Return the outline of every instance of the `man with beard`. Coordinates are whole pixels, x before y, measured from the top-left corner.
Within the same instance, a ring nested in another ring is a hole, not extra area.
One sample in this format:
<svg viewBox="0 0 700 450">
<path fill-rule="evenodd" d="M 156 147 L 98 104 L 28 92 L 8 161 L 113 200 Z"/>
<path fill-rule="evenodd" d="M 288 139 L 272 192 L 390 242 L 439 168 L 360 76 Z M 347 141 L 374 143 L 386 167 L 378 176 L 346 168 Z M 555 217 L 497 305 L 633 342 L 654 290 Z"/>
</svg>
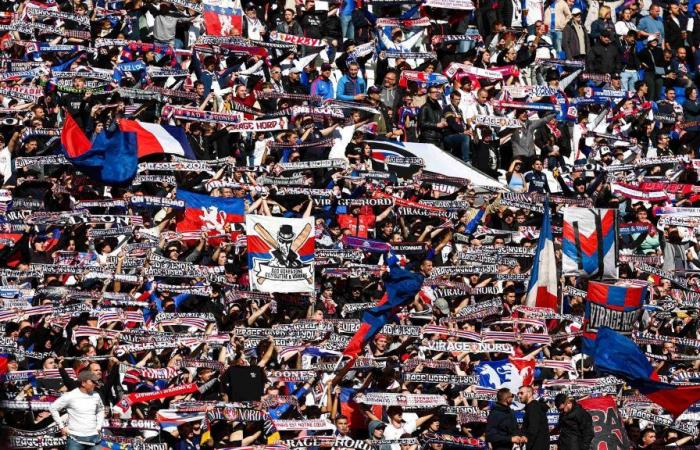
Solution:
<svg viewBox="0 0 700 450">
<path fill-rule="evenodd" d="M 549 430 L 547 417 L 548 405 L 534 399 L 534 392 L 532 386 L 521 386 L 518 391 L 518 396 L 521 403 L 525 404 L 525 416 L 523 422 L 522 429 L 523 433 L 527 439 L 527 446 L 528 450 L 547 450 L 549 447 Z"/>
</svg>

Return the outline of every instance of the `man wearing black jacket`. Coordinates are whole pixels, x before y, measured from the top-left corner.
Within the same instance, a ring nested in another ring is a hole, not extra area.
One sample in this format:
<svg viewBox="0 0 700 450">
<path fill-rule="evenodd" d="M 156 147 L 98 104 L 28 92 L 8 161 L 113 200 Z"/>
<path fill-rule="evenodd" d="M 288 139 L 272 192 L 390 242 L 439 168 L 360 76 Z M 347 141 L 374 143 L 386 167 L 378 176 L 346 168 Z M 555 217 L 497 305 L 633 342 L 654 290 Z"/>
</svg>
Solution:
<svg viewBox="0 0 700 450">
<path fill-rule="evenodd" d="M 549 447 L 549 430 L 547 416 L 548 406 L 544 403 L 534 399 L 534 392 L 532 386 L 523 386 L 519 388 L 518 395 L 520 402 L 525 404 L 525 414 L 522 426 L 522 431 L 527 439 L 527 450 L 547 450 Z"/>
<path fill-rule="evenodd" d="M 488 417 L 486 427 L 486 441 L 491 444 L 492 450 L 512 450 L 514 444 L 523 444 L 527 443 L 527 438 L 520 435 L 514 413 L 510 408 L 513 400 L 513 395 L 508 388 L 502 388 L 497 391 L 497 402 L 491 411 Z"/>
<path fill-rule="evenodd" d="M 591 415 L 585 410 L 573 399 L 562 393 L 555 396 L 555 406 L 560 411 L 558 450 L 589 450 L 594 436 Z"/>
<path fill-rule="evenodd" d="M 622 54 L 617 43 L 613 41 L 613 36 L 609 30 L 604 30 L 600 35 L 596 44 L 591 49 L 590 53 L 587 54 L 587 66 L 592 73 L 610 74 L 619 72 L 621 68 Z"/>
<path fill-rule="evenodd" d="M 447 121 L 448 127 L 445 128 L 445 132 L 444 141 L 446 150 L 451 151 L 453 155 L 461 159 L 466 162 L 470 162 L 470 144 L 469 137 L 465 132 L 465 121 L 459 106 L 461 99 L 461 94 L 458 90 L 450 93 L 450 102 L 443 109 L 443 118 Z"/>
<path fill-rule="evenodd" d="M 442 116 L 442 109 L 438 101 L 439 97 L 441 93 L 439 88 L 434 86 L 429 88 L 428 93 L 428 98 L 425 104 L 421 109 L 418 118 L 419 129 L 421 130 L 420 142 L 434 144 L 442 149 L 442 132 L 448 125 Z"/>
</svg>

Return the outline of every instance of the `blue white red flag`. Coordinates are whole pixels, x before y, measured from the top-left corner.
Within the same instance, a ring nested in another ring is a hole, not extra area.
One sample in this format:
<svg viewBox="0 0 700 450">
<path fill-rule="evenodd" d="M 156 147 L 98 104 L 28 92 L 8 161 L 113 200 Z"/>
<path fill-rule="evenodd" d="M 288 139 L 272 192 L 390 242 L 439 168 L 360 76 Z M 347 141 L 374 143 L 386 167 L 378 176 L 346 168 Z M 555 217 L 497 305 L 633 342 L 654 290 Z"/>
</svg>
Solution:
<svg viewBox="0 0 700 450">
<path fill-rule="evenodd" d="M 136 134 L 119 130 L 107 130 L 99 133 L 91 143 L 81 128 L 68 113 L 61 134 L 61 139 L 64 153 L 68 160 L 81 171 L 96 181 L 109 185 L 123 185 L 130 182 L 136 174 L 138 164 Z"/>
<path fill-rule="evenodd" d="M 213 36 L 233 36 L 240 35 L 242 31 L 242 21 L 243 11 L 239 9 L 206 3 L 203 3 L 203 14 L 205 23 L 206 33 Z"/>
<path fill-rule="evenodd" d="M 551 309 L 557 312 L 558 298 L 558 281 L 551 223 L 551 217 L 548 200 L 545 200 L 544 209 L 544 215 L 537 250 L 535 255 L 527 292 L 526 305 L 530 307 L 542 307 Z"/>
<path fill-rule="evenodd" d="M 239 223 L 244 221 L 245 209 L 244 199 L 234 198 L 212 197 L 208 195 L 193 193 L 178 188 L 176 198 L 185 202 L 185 209 L 182 218 L 177 224 L 177 231 L 181 232 L 194 231 L 203 231 L 213 235 L 228 234 L 230 230 L 231 223 Z"/>
<path fill-rule="evenodd" d="M 479 375 L 479 386 L 494 389 L 507 388 L 514 393 L 522 386 L 531 385 L 533 381 L 535 366 L 535 360 L 526 360 L 514 358 L 491 361 L 481 361 L 474 369 L 476 374 Z"/>
<path fill-rule="evenodd" d="M 138 158 L 142 158 L 153 154 L 170 154 L 192 159 L 196 159 L 182 127 L 161 125 L 133 120 L 121 119 L 119 122 L 120 129 L 125 132 L 132 132 L 136 134 L 137 152 Z"/>
</svg>

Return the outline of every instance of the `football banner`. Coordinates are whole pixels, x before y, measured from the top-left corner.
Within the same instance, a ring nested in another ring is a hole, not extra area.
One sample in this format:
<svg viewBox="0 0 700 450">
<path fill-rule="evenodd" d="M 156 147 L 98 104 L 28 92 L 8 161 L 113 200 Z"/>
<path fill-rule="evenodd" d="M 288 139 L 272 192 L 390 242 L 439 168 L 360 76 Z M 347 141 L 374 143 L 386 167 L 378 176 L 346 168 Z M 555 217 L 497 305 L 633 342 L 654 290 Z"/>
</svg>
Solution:
<svg viewBox="0 0 700 450">
<path fill-rule="evenodd" d="M 242 18 L 243 14 L 242 10 L 226 6 L 221 2 L 208 2 L 204 4 L 204 18 L 207 35 L 215 36 L 233 36 L 242 33 Z"/>
<path fill-rule="evenodd" d="M 587 208 L 568 207 L 563 209 L 562 270 L 563 275 L 575 275 L 601 278 L 605 277 L 618 278 L 616 263 L 616 231 L 617 225 L 616 210 Z"/>
<path fill-rule="evenodd" d="M 313 232 L 314 228 L 313 217 L 301 219 L 292 219 L 268 216 L 246 215 L 246 222 L 248 253 L 248 260 L 251 289 L 263 292 L 314 292 L 314 270 L 313 266 L 315 237 Z"/>
<path fill-rule="evenodd" d="M 594 345 L 598 329 L 602 327 L 607 327 L 624 335 L 630 336 L 634 325 L 641 315 L 643 306 L 647 297 L 647 284 L 643 281 L 627 281 L 605 282 L 589 281 L 584 316 L 583 352 L 589 354 Z"/>
<path fill-rule="evenodd" d="M 594 437 L 590 449 L 593 450 L 626 450 L 633 447 L 627 435 L 622 418 L 616 406 L 615 397 L 607 395 L 604 396 L 579 400 L 578 402 L 583 408 L 589 412 L 592 417 Z"/>
<path fill-rule="evenodd" d="M 534 377 L 535 360 L 528 361 L 516 358 L 510 358 L 501 360 L 489 361 L 482 361 L 475 367 L 474 371 L 480 378 L 479 386 L 493 389 L 508 388 L 513 392 L 517 392 L 520 387 L 526 385 L 531 385 Z"/>
</svg>

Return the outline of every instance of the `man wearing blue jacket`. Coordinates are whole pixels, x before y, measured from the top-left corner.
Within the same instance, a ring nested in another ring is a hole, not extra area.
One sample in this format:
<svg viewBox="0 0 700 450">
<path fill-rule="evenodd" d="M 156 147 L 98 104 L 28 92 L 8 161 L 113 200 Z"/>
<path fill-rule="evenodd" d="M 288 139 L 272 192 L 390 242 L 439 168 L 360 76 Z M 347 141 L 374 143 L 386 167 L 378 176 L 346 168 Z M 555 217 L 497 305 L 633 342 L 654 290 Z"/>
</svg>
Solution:
<svg viewBox="0 0 700 450">
<path fill-rule="evenodd" d="M 366 83 L 364 79 L 359 76 L 359 64 L 353 61 L 348 64 L 348 72 L 342 77 L 338 83 L 337 90 L 336 99 L 346 101 L 363 101 L 366 97 Z"/>
<path fill-rule="evenodd" d="M 325 100 L 334 98 L 334 89 L 332 81 L 329 79 L 332 71 L 332 66 L 325 62 L 321 67 L 320 75 L 315 79 L 311 85 L 311 95 L 319 96 Z"/>
</svg>

